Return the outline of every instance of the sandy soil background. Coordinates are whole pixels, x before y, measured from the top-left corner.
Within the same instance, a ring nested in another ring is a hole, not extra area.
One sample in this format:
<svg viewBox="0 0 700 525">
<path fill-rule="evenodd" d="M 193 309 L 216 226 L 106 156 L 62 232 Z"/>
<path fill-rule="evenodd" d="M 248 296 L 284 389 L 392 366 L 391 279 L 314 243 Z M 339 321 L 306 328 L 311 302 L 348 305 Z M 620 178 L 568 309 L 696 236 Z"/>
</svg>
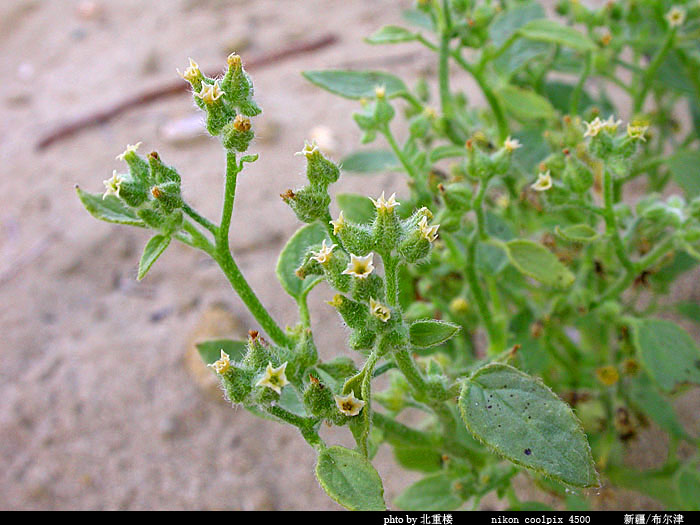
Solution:
<svg viewBox="0 0 700 525">
<path fill-rule="evenodd" d="M 127 144 L 143 140 L 143 151 L 157 149 L 163 159 L 181 170 L 185 196 L 207 216 L 218 216 L 224 158 L 219 144 L 192 129 L 198 122 L 190 99 L 184 95 L 154 103 L 37 153 L 36 139 L 66 119 L 105 107 L 128 95 L 172 81 L 191 55 L 205 69 L 223 67 L 230 51 L 251 58 L 298 40 L 334 33 L 340 41 L 323 50 L 253 71 L 257 98 L 265 113 L 255 121 L 259 137 L 252 149 L 262 157 L 240 177 L 231 243 L 243 272 L 282 325 L 294 322 L 294 305 L 271 276 L 279 249 L 299 224 L 277 194 L 302 182 L 303 160 L 293 155 L 309 136 L 327 137 L 337 159 L 356 148 L 360 136 L 349 115 L 358 106 L 311 87 L 299 71 L 337 66 L 385 68 L 410 78 L 434 65 L 432 56 L 410 46 L 373 48 L 360 39 L 383 24 L 400 22 L 400 8 L 412 2 L 389 0 L 176 0 L 160 2 L 125 0 L 118 2 L 7 0 L 0 3 L 0 70 L 6 72 L 0 90 L 0 334 L 0 509 L 337 509 L 313 479 L 314 454 L 295 431 L 229 408 L 188 354 L 193 342 L 207 336 L 237 334 L 255 326 L 217 269 L 205 257 L 174 243 L 141 284 L 135 281 L 136 265 L 148 232 L 95 222 L 83 209 L 72 190 L 76 183 L 88 191 L 102 191 L 102 181 L 122 167 L 114 158 Z M 343 333 L 332 310 L 323 304 L 329 290 L 321 286 L 311 295 L 316 337 L 324 357 L 344 352 Z M 390 174 L 364 178 L 345 177 L 334 191 L 402 191 L 401 178 Z M 417 476 L 398 471 L 386 447 L 378 454 L 377 467 L 384 477 L 388 502 Z M 604 492 L 593 496 L 597 505 L 619 507 L 652 503 L 617 494 L 610 503 Z M 643 458 L 654 445 L 641 443 Z M 349 444 L 345 433 L 330 437 Z"/>
</svg>

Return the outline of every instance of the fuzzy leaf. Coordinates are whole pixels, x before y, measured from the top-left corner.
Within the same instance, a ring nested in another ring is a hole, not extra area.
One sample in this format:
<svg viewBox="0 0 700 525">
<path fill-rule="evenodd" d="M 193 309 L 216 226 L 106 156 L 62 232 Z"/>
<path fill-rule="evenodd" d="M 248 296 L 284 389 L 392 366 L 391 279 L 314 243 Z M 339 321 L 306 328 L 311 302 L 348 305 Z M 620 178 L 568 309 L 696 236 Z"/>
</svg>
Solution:
<svg viewBox="0 0 700 525">
<path fill-rule="evenodd" d="M 588 243 L 594 241 L 599 237 L 599 233 L 588 225 L 586 224 L 578 224 L 560 228 L 558 225 L 555 229 L 556 234 L 563 239 L 570 242 L 581 243 Z"/>
<path fill-rule="evenodd" d="M 421 348 L 425 348 L 441 344 L 453 337 L 460 329 L 458 325 L 444 321 L 432 320 L 419 320 L 410 325 L 409 331 L 410 340 L 412 345 Z"/>
<path fill-rule="evenodd" d="M 435 31 L 433 20 L 429 14 L 421 10 L 417 9 L 409 9 L 402 11 L 402 18 L 409 23 L 421 28 L 431 31 Z"/>
<path fill-rule="evenodd" d="M 416 39 L 417 35 L 414 33 L 404 28 L 393 25 L 388 25 L 381 28 L 369 37 L 364 40 L 371 44 L 392 44 L 412 41 Z"/>
<path fill-rule="evenodd" d="M 77 194 L 87 211 L 94 217 L 103 221 L 140 227 L 146 227 L 146 225 L 132 210 L 125 205 L 115 196 L 109 195 L 104 198 L 102 194 L 92 194 L 85 192 L 78 187 L 76 187 Z"/>
<path fill-rule="evenodd" d="M 633 339 L 640 361 L 651 377 L 663 391 L 671 391 L 677 386 L 685 383 L 700 384 L 700 350 L 695 342 L 687 332 L 671 321 L 660 319 L 644 319 L 632 323 Z"/>
<path fill-rule="evenodd" d="M 671 156 L 668 162 L 668 166 L 676 183 L 683 189 L 688 200 L 700 195 L 700 150 L 680 150 Z"/>
<path fill-rule="evenodd" d="M 677 479 L 679 495 L 682 504 L 682 508 L 692 511 L 700 511 L 700 472 L 691 465 L 687 465 L 679 471 Z"/>
<path fill-rule="evenodd" d="M 555 112 L 554 108 L 548 100 L 535 92 L 510 85 L 506 85 L 499 90 L 500 97 L 507 111 L 517 119 L 523 121 L 530 121 L 538 119 L 545 119 L 554 116 Z"/>
<path fill-rule="evenodd" d="M 499 13 L 493 20 L 489 27 L 489 35 L 494 45 L 498 48 L 509 39 L 517 30 L 528 22 L 532 20 L 540 19 L 546 16 L 543 8 L 539 3 L 534 1 L 515 5 L 510 8 Z"/>
<path fill-rule="evenodd" d="M 500 364 L 489 364 L 476 371 L 464 384 L 459 401 L 461 415 L 471 433 L 500 455 L 517 464 L 536 471 L 569 485 L 581 487 L 598 486 L 598 478 L 589 446 L 581 426 L 570 407 L 540 381 L 508 365 Z"/>
<path fill-rule="evenodd" d="M 171 240 L 170 236 L 158 234 L 150 239 L 144 248 L 139 264 L 137 279 L 139 281 L 143 279 L 152 266 L 169 245 Z"/>
<path fill-rule="evenodd" d="M 384 72 L 366 71 L 324 70 L 322 71 L 306 71 L 302 73 L 305 78 L 314 84 L 332 93 L 350 99 L 371 98 L 375 97 L 375 87 L 384 86 L 386 90 L 386 96 L 390 98 L 407 91 L 407 87 L 402 80 L 395 76 Z"/>
<path fill-rule="evenodd" d="M 468 154 L 467 153 L 466 149 L 460 146 L 450 145 L 443 145 L 437 147 L 431 151 L 429 159 L 433 163 L 445 158 L 464 157 Z"/>
<path fill-rule="evenodd" d="M 435 447 L 395 446 L 393 449 L 396 460 L 401 466 L 409 470 L 425 472 L 434 472 L 440 470 L 442 466 L 442 455 Z"/>
<path fill-rule="evenodd" d="M 343 171 L 366 174 L 367 173 L 374 173 L 384 171 L 395 171 L 400 169 L 398 160 L 393 152 L 386 150 L 360 150 L 352 153 L 342 159 L 340 164 Z"/>
<path fill-rule="evenodd" d="M 380 476 L 370 462 L 358 452 L 339 446 L 334 446 L 320 451 L 316 468 L 316 476 L 321 486 L 332 499 L 349 510 L 385 510 L 386 508 L 383 497 L 383 488 Z"/>
<path fill-rule="evenodd" d="M 376 214 L 376 208 L 368 197 L 356 194 L 343 193 L 336 195 L 336 201 L 338 205 L 343 212 L 345 218 L 353 222 L 362 223 L 367 223 L 372 221 Z"/>
<path fill-rule="evenodd" d="M 535 279 L 543 284 L 560 288 L 566 288 L 572 285 L 575 279 L 574 274 L 570 271 L 559 261 L 555 255 L 540 244 L 527 240 L 518 239 L 504 244 L 509 259 L 515 268 L 524 274 Z"/>
<path fill-rule="evenodd" d="M 444 511 L 455 510 L 461 506 L 462 500 L 452 490 L 452 486 L 453 480 L 445 474 L 437 474 L 426 477 L 410 486 L 399 495 L 394 502 L 397 507 L 403 510 L 412 511 Z"/>
<path fill-rule="evenodd" d="M 247 350 L 247 343 L 243 341 L 238 341 L 227 339 L 217 339 L 202 342 L 196 344 L 197 349 L 200 356 L 207 365 L 213 363 L 219 359 L 221 350 L 228 354 L 232 361 L 238 361 L 242 359 Z"/>
<path fill-rule="evenodd" d="M 676 415 L 673 405 L 658 392 L 657 388 L 644 373 L 629 383 L 628 390 L 630 399 L 637 409 L 646 414 L 663 429 L 671 435 L 681 439 L 691 440 Z"/>
<path fill-rule="evenodd" d="M 279 280 L 284 289 L 293 297 L 297 299 L 322 279 L 318 276 L 307 276 L 302 280 L 295 273 L 309 247 L 322 242 L 327 236 L 325 228 L 322 224 L 316 222 L 302 227 L 289 239 L 279 256 L 276 269 L 276 273 Z"/>
<path fill-rule="evenodd" d="M 596 49 L 595 44 L 587 37 L 578 31 L 570 27 L 562 25 L 550 19 L 539 19 L 530 21 L 518 30 L 520 35 L 530 40 L 553 43 L 563 45 L 579 51 L 592 51 Z"/>
</svg>

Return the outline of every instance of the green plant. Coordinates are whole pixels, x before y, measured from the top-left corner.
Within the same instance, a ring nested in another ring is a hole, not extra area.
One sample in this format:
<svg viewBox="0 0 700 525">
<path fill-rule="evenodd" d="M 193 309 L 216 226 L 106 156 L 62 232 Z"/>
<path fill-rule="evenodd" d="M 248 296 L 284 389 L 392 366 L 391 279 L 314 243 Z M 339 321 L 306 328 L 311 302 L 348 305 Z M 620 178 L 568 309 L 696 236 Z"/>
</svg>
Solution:
<svg viewBox="0 0 700 525">
<path fill-rule="evenodd" d="M 312 143 L 304 146 L 308 185 L 281 194 L 303 225 L 282 250 L 276 270 L 281 285 L 298 304 L 299 324 L 283 331 L 263 306 L 238 269 L 228 243 L 237 176 L 258 156 L 245 154 L 254 136 L 252 120 L 261 111 L 253 99 L 253 86 L 237 55 L 231 55 L 222 79 L 205 78 L 194 61 L 181 76 L 192 85 L 195 103 L 206 113 L 206 128 L 226 149 L 225 189 L 221 219 L 217 225 L 192 208 L 180 192 L 180 175 L 153 153 L 142 159 L 131 145 L 121 156 L 130 171 L 107 180 L 105 195 L 77 192 L 87 210 L 99 219 L 155 230 L 138 264 L 140 280 L 174 239 L 207 253 L 217 263 L 270 340 L 252 331 L 248 341 L 217 340 L 200 345 L 202 356 L 218 375 L 228 399 L 257 415 L 294 425 L 318 454 L 316 474 L 326 493 L 349 509 L 384 509 L 382 481 L 370 461 L 380 445 L 387 442 L 401 466 L 427 474 L 394 502 L 407 510 L 476 508 L 482 496 L 494 490 L 515 508 L 524 508 L 511 487 L 511 478 L 524 468 L 541 487 L 560 495 L 571 506 L 584 504 L 566 488 L 599 486 L 600 473 L 615 484 L 648 492 L 670 507 L 691 509 L 700 501 L 697 444 L 677 418 L 670 400 L 690 385 L 700 384 L 700 350 L 679 325 L 654 316 L 669 309 L 658 302 L 678 276 L 696 266 L 700 256 L 700 5 L 696 2 L 674 5 L 658 0 L 621 1 L 596 8 L 565 0 L 557 4 L 558 20 L 549 19 L 537 1 L 422 0 L 403 16 L 415 29 L 387 25 L 366 40 L 372 45 L 417 42 L 436 53 L 438 95 L 432 108 L 428 81 L 422 80 L 412 89 L 390 73 L 367 71 L 307 71 L 304 76 L 319 87 L 361 103 L 354 119 L 368 144 L 382 136 L 389 149 L 362 149 L 342 160 L 344 172 L 403 171 L 410 191 L 401 199 L 343 194 L 334 197 L 341 214 L 331 217 L 329 186 L 338 180 L 342 170 Z M 348 345 L 356 354 L 321 362 L 314 344 L 306 296 L 322 280 L 338 292 L 329 300 L 349 329 Z M 668 461 L 661 469 L 639 473 L 622 466 L 623 445 L 650 419 L 669 435 Z M 349 428 L 357 444 L 354 450 L 326 444 L 318 434 L 322 422 Z M 471 106 L 465 94 L 452 89 L 453 73 L 470 75 L 484 96 L 486 107 Z M 647 190 L 630 206 L 621 197 L 631 181 L 643 181 Z M 416 427 L 400 423 L 396 417 L 408 408 L 424 415 Z M 403 145 L 395 137 L 400 107 L 409 130 Z M 680 303 L 677 311 L 700 322 L 696 303 Z M 684 440 L 696 450 L 689 460 L 680 458 L 676 447 Z M 673 181 L 684 191 L 681 195 L 659 195 Z M 612 116 L 631 109 L 628 125 Z M 375 378 L 387 376 L 386 388 L 377 392 Z M 608 93 L 617 89 L 617 104 Z"/>
</svg>

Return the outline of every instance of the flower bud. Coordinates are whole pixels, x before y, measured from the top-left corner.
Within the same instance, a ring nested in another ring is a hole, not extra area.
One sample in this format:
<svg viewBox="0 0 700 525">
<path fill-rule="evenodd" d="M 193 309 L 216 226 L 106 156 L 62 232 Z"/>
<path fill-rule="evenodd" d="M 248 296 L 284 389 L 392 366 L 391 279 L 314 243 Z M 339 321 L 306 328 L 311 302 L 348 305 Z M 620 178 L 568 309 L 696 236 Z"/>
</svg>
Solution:
<svg viewBox="0 0 700 525">
<path fill-rule="evenodd" d="M 238 108 L 243 115 L 250 117 L 258 115 L 262 111 L 253 99 L 253 84 L 250 78 L 243 68 L 241 57 L 236 54 L 230 54 L 227 60 L 228 64 L 228 70 L 222 81 L 222 86 L 226 94 L 226 99 L 229 104 Z"/>
<path fill-rule="evenodd" d="M 240 152 L 245 152 L 248 148 L 250 143 L 254 137 L 254 133 L 251 127 L 250 119 L 239 114 L 235 117 L 233 121 L 224 126 L 222 132 L 222 141 L 224 146 L 229 150 Z"/>
<path fill-rule="evenodd" d="M 395 193 L 386 201 L 383 191 L 381 195 L 377 200 L 371 199 L 376 208 L 376 216 L 372 226 L 372 235 L 373 243 L 379 253 L 390 253 L 397 245 L 401 231 L 401 223 L 394 208 L 401 204 L 395 200 Z"/>
<path fill-rule="evenodd" d="M 149 176 L 149 166 L 148 162 L 139 156 L 138 156 L 136 152 L 142 142 L 139 142 L 134 145 L 127 145 L 127 146 L 124 152 L 116 157 L 119 160 L 125 161 L 129 167 L 130 174 L 134 180 L 144 184 L 148 184 Z"/>
<path fill-rule="evenodd" d="M 169 182 L 175 182 L 180 184 L 181 178 L 175 169 L 164 164 L 161 160 L 157 152 L 153 151 L 147 157 L 148 162 L 150 169 L 150 176 L 149 180 L 157 184 Z"/>
<path fill-rule="evenodd" d="M 593 185 L 594 181 L 593 173 L 582 163 L 571 155 L 566 158 L 566 166 L 564 170 L 563 179 L 569 188 L 576 193 L 582 194 L 587 192 Z"/>
<path fill-rule="evenodd" d="M 154 186 L 150 188 L 151 196 L 155 199 L 158 204 L 166 213 L 170 213 L 177 209 L 182 207 L 183 201 L 180 192 L 180 186 L 179 182 L 172 181 L 170 182 L 165 182 Z"/>
<path fill-rule="evenodd" d="M 307 178 L 312 186 L 318 186 L 322 188 L 327 188 L 329 184 L 336 182 L 340 176 L 340 171 L 337 165 L 328 159 L 322 154 L 315 141 L 310 142 L 305 142 L 304 148 L 296 154 L 306 156 L 307 162 Z"/>
<path fill-rule="evenodd" d="M 245 402 L 252 390 L 253 374 L 249 371 L 233 363 L 222 377 L 222 385 L 226 397 L 229 402 L 237 404 Z"/>
<path fill-rule="evenodd" d="M 316 190 L 311 187 L 305 187 L 295 191 L 289 190 L 280 196 L 290 206 L 300 221 L 308 223 L 311 223 L 318 219 L 324 218 L 330 203 L 330 196 L 325 192 Z"/>
<path fill-rule="evenodd" d="M 349 327 L 355 329 L 366 327 L 369 317 L 369 311 L 366 305 L 352 300 L 340 294 L 336 294 L 328 303 L 335 308 Z"/>
<path fill-rule="evenodd" d="M 303 393 L 303 403 L 308 412 L 314 416 L 325 419 L 330 418 L 335 410 L 335 401 L 331 389 L 322 383 L 312 375 L 309 376 L 310 381 Z"/>
<path fill-rule="evenodd" d="M 458 182 L 445 185 L 440 184 L 438 188 L 447 208 L 453 211 L 461 213 L 465 213 L 471 209 L 472 195 L 472 189 L 470 185 L 462 182 Z"/>
</svg>

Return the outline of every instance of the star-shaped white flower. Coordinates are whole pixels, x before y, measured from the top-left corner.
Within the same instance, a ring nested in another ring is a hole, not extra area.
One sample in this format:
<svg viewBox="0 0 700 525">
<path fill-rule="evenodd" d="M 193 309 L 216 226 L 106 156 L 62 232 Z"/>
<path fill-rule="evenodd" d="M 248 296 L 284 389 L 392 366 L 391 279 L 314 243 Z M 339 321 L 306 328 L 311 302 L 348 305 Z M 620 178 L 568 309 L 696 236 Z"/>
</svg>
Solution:
<svg viewBox="0 0 700 525">
<path fill-rule="evenodd" d="M 677 6 L 673 6 L 665 16 L 671 28 L 678 27 L 683 24 L 685 20 L 686 14 L 685 10 Z"/>
<path fill-rule="evenodd" d="M 628 123 L 627 128 L 627 133 L 628 137 L 632 139 L 637 139 L 646 142 L 645 135 L 647 131 L 649 126 L 645 125 L 640 125 Z"/>
<path fill-rule="evenodd" d="M 295 155 L 303 155 L 308 159 L 310 158 L 319 151 L 318 145 L 315 139 L 311 141 L 304 141 L 304 148 L 300 151 L 295 153 Z"/>
<path fill-rule="evenodd" d="M 613 115 L 610 115 L 609 118 L 601 122 L 601 127 L 607 131 L 611 133 L 616 132 L 620 124 L 622 124 L 622 120 L 618 119 L 616 122 Z"/>
<path fill-rule="evenodd" d="M 421 237 L 432 243 L 434 241 L 437 239 L 437 232 L 440 225 L 439 224 L 430 226 L 428 226 L 428 218 L 425 216 L 420 219 L 419 225 Z"/>
<path fill-rule="evenodd" d="M 599 132 L 603 129 L 603 123 L 598 116 L 593 121 L 589 122 L 584 122 L 587 128 L 584 133 L 584 137 L 593 137 L 597 136 Z"/>
<path fill-rule="evenodd" d="M 504 142 L 504 147 L 508 153 L 511 153 L 522 146 L 522 145 L 519 140 L 511 138 L 509 135 Z"/>
<path fill-rule="evenodd" d="M 325 238 L 322 242 L 322 248 L 317 252 L 311 252 L 315 255 L 311 258 L 323 265 L 331 259 L 333 249 L 338 245 L 334 244 L 327 246 Z"/>
<path fill-rule="evenodd" d="M 218 81 L 215 81 L 214 84 L 203 83 L 201 90 L 197 95 L 200 98 L 208 105 L 212 104 L 224 95 L 223 91 L 221 89 Z"/>
<path fill-rule="evenodd" d="M 103 181 L 105 186 L 106 190 L 103 195 L 103 200 L 109 195 L 114 195 L 119 197 L 120 187 L 123 180 L 123 177 L 117 174 L 115 169 L 111 178 Z"/>
<path fill-rule="evenodd" d="M 277 394 L 281 394 L 281 388 L 290 383 L 289 382 L 286 377 L 285 373 L 287 362 L 284 362 L 279 368 L 273 368 L 272 363 L 268 362 L 264 376 L 256 383 L 256 386 L 263 386 L 273 389 Z"/>
<path fill-rule="evenodd" d="M 346 396 L 342 396 L 336 395 L 334 397 L 336 404 L 341 413 L 348 416 L 357 416 L 365 405 L 365 402 L 356 398 L 352 392 Z"/>
<path fill-rule="evenodd" d="M 363 257 L 351 254 L 351 261 L 349 262 L 347 268 L 341 273 L 351 275 L 357 278 L 364 279 L 370 275 L 374 269 L 373 260 L 373 253 L 371 253 Z"/>
<path fill-rule="evenodd" d="M 552 179 L 549 170 L 544 173 L 539 173 L 537 181 L 533 184 L 531 186 L 534 190 L 539 191 L 546 191 L 552 187 Z"/>
<path fill-rule="evenodd" d="M 221 349 L 220 354 L 220 359 L 219 359 L 213 363 L 209 364 L 208 366 L 214 369 L 218 374 L 222 375 L 228 371 L 231 367 L 230 356 Z"/>
<path fill-rule="evenodd" d="M 197 63 L 191 58 L 189 58 L 189 67 L 187 67 L 183 73 L 177 68 L 177 73 L 184 79 L 191 83 L 193 81 L 198 78 L 202 76 L 200 69 Z"/>
<path fill-rule="evenodd" d="M 385 323 L 391 318 L 391 313 L 388 307 L 370 297 L 370 311 L 373 316 L 377 318 L 381 321 Z"/>
<path fill-rule="evenodd" d="M 123 161 L 125 158 L 127 154 L 136 152 L 142 143 L 143 142 L 138 142 L 137 144 L 131 145 L 132 144 L 127 145 L 124 151 L 124 152 L 117 156 L 116 157 L 117 160 L 119 160 Z"/>
<path fill-rule="evenodd" d="M 383 85 L 379 86 L 376 86 L 374 90 L 375 91 L 375 95 L 377 99 L 381 99 L 385 98 L 386 94 L 386 87 Z"/>
<path fill-rule="evenodd" d="M 336 235 L 342 230 L 346 223 L 342 211 L 340 211 L 338 218 L 335 220 L 328 221 L 333 227 L 333 231 L 334 235 Z"/>
<path fill-rule="evenodd" d="M 379 212 L 385 212 L 389 213 L 393 212 L 393 208 L 394 208 L 400 205 L 400 203 L 396 201 L 396 195 L 394 192 L 389 199 L 385 199 L 385 192 L 382 192 L 381 196 L 377 200 L 370 198 L 375 206 Z"/>
</svg>

